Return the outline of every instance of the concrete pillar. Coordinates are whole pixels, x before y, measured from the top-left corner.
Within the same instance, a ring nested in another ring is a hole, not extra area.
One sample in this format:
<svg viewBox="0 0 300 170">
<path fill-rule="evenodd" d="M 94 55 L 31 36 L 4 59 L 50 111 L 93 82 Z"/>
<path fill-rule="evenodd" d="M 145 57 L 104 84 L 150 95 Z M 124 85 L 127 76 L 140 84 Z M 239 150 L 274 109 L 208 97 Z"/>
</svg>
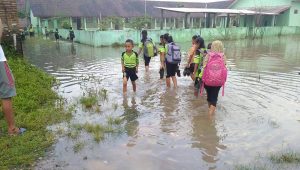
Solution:
<svg viewBox="0 0 300 170">
<path fill-rule="evenodd" d="M 202 18 L 199 18 L 199 25 L 201 29 L 202 27 Z"/>
<path fill-rule="evenodd" d="M 190 13 L 186 13 L 185 15 L 184 22 L 185 23 L 184 26 L 185 29 L 190 28 Z"/>
<path fill-rule="evenodd" d="M 185 19 L 183 19 L 183 24 L 182 28 L 185 29 Z"/>
<path fill-rule="evenodd" d="M 160 27 L 161 31 L 163 29 L 163 25 L 164 15 L 164 11 L 165 10 L 161 9 L 161 16 Z"/>
<path fill-rule="evenodd" d="M 194 28 L 194 18 L 191 18 L 191 28 Z"/>
<path fill-rule="evenodd" d="M 226 23 L 226 28 L 228 28 L 230 24 L 230 14 L 227 14 Z"/>
<path fill-rule="evenodd" d="M 154 29 L 158 28 L 157 27 L 157 19 L 156 18 L 154 19 L 155 25 L 154 23 L 155 27 L 154 25 L 155 28 Z"/>
<path fill-rule="evenodd" d="M 69 18 L 70 24 L 70 26 L 73 27 L 73 22 L 72 17 Z"/>
<path fill-rule="evenodd" d="M 164 18 L 164 27 L 166 30 L 167 26 L 167 20 L 168 19 Z"/>
<path fill-rule="evenodd" d="M 274 28 L 276 21 L 276 17 L 277 16 L 273 15 L 272 20 L 272 25 Z"/>
<path fill-rule="evenodd" d="M 207 14 L 206 23 L 206 28 L 210 28 L 211 22 L 211 20 L 210 13 Z"/>
<path fill-rule="evenodd" d="M 114 29 L 113 26 L 112 20 L 110 23 L 111 27 L 111 29 Z"/>
<path fill-rule="evenodd" d="M 54 29 L 58 28 L 58 24 L 57 19 L 54 19 L 53 22 Z"/>
<path fill-rule="evenodd" d="M 173 26 L 175 30 L 176 28 L 176 18 L 174 18 L 173 20 L 173 24 L 175 24 Z"/>
<path fill-rule="evenodd" d="M 100 18 L 97 18 L 97 28 L 100 29 Z"/>
<path fill-rule="evenodd" d="M 84 22 L 84 30 L 87 30 L 87 25 L 86 18 L 83 18 Z"/>
</svg>

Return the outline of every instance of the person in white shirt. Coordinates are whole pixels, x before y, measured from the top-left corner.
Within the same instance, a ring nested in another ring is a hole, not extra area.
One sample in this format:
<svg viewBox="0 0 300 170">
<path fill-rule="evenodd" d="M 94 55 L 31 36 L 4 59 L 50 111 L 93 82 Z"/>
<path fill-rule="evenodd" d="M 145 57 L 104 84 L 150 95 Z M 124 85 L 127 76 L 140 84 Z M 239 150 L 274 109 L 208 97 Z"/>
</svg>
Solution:
<svg viewBox="0 0 300 170">
<path fill-rule="evenodd" d="M 0 46 L 0 98 L 2 102 L 2 109 L 4 113 L 4 116 L 8 124 L 8 134 L 11 135 L 16 135 L 24 133 L 27 130 L 23 128 L 19 128 L 15 126 L 14 116 L 12 104 L 12 97 L 16 96 L 16 90 L 14 80 L 14 78 L 9 67 L 1 45 Z M 3 27 L 1 19 L 0 20 L 0 41 L 2 36 L 3 31 Z"/>
</svg>

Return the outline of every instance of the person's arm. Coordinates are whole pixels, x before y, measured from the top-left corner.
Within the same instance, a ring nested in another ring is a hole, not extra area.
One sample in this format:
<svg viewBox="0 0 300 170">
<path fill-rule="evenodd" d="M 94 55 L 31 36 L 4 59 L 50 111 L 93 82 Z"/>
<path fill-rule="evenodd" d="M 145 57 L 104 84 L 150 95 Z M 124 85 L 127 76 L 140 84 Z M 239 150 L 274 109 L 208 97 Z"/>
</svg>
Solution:
<svg viewBox="0 0 300 170">
<path fill-rule="evenodd" d="M 165 50 L 166 49 L 162 48 L 160 50 L 160 60 L 161 64 L 160 68 L 164 68 L 165 58 Z"/>
<path fill-rule="evenodd" d="M 223 57 L 223 58 L 225 66 L 227 66 L 227 58 L 225 54 Z"/>
<path fill-rule="evenodd" d="M 121 58 L 122 72 L 125 72 L 124 57 L 124 53 L 123 53 Z"/>
<path fill-rule="evenodd" d="M 190 49 L 189 53 L 187 65 L 187 67 L 190 67 L 190 65 L 192 62 L 194 58 L 195 51 L 195 47 L 194 46 Z"/>
<path fill-rule="evenodd" d="M 139 63 L 139 58 L 137 54 L 136 61 L 136 73 L 138 73 Z"/>
<path fill-rule="evenodd" d="M 143 43 L 141 42 L 140 41 L 139 46 L 138 56 L 140 56 L 141 53 L 143 49 Z"/>
</svg>

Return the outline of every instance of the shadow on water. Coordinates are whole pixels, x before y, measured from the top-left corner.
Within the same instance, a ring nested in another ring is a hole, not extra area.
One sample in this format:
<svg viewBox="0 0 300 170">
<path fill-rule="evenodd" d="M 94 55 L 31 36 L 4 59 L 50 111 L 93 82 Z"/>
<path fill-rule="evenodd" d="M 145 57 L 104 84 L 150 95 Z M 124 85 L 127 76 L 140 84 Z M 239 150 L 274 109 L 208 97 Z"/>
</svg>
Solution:
<svg viewBox="0 0 300 170">
<path fill-rule="evenodd" d="M 39 163 L 36 169 L 146 169 L 161 169 L 165 170 L 174 169 L 231 169 L 237 164 L 248 164 L 259 154 L 266 154 L 279 151 L 287 147 L 300 152 L 298 129 L 300 128 L 299 106 L 300 102 L 300 79 L 299 75 L 300 65 L 300 37 L 284 37 L 249 41 L 251 40 L 229 41 L 224 42 L 228 59 L 229 75 L 225 91 L 225 97 L 220 97 L 216 114 L 213 118 L 207 117 L 207 104 L 204 96 L 197 99 L 193 97 L 193 82 L 187 77 L 178 78 L 179 89 L 166 89 L 164 81 L 159 80 L 158 70 L 160 65 L 158 56 L 153 58 L 150 65 L 151 69 L 150 73 L 146 73 L 141 59 L 137 85 L 137 94 L 132 93 L 131 83 L 127 83 L 129 92 L 127 97 L 122 96 L 122 79 L 120 55 L 124 49 L 118 48 L 98 48 L 66 42 L 56 43 L 48 40 L 34 39 L 25 40 L 24 53 L 31 63 L 43 69 L 57 78 L 61 83 L 58 89 L 59 93 L 72 103 L 76 104 L 77 111 L 71 123 L 91 121 L 95 123 L 105 122 L 105 116 L 121 117 L 125 132 L 118 135 L 108 135 L 104 141 L 100 143 L 94 142 L 89 135 L 84 134 L 78 139 L 86 145 L 80 152 L 75 154 L 72 148 L 77 141 L 64 137 L 59 139 L 52 152 L 46 160 Z M 109 98 L 108 102 L 101 105 L 101 113 L 85 112 L 77 102 L 85 91 L 83 87 L 108 90 Z M 190 43 L 181 44 L 183 51 L 189 50 Z M 113 104 L 122 106 L 115 110 L 109 107 Z M 64 127 L 68 125 L 60 125 Z"/>
</svg>

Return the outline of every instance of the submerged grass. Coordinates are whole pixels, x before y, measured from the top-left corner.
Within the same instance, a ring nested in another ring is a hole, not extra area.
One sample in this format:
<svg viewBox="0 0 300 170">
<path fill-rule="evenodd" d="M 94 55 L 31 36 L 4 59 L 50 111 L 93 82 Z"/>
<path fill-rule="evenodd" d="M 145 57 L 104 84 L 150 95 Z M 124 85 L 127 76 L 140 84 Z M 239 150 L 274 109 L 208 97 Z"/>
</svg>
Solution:
<svg viewBox="0 0 300 170">
<path fill-rule="evenodd" d="M 282 164 L 289 164 L 293 163 L 300 164 L 300 154 L 290 150 L 291 151 L 281 152 L 283 153 L 272 154 L 270 155 L 270 159 L 273 163 Z"/>
<path fill-rule="evenodd" d="M 47 148 L 52 145 L 55 140 L 54 135 L 46 129 L 47 126 L 67 120 L 71 118 L 71 113 L 63 109 L 56 106 L 56 102 L 59 98 L 57 94 L 51 89 L 54 82 L 54 78 L 48 75 L 39 69 L 38 69 L 19 57 L 15 52 L 9 51 L 10 52 L 5 51 L 7 57 L 9 58 L 8 62 L 16 80 L 17 95 L 13 100 L 13 105 L 15 112 L 15 118 L 16 122 L 19 127 L 24 127 L 28 130 L 23 136 L 11 137 L 7 135 L 7 125 L 3 117 L 3 114 L 0 108 L 0 126 L 2 129 L 0 132 L 0 169 L 26 168 L 31 167 L 38 158 L 44 155 Z"/>
<path fill-rule="evenodd" d="M 86 107 L 84 108 L 91 108 L 95 105 L 97 104 L 98 100 L 96 96 L 86 96 L 88 97 L 83 97 L 80 99 L 80 103 Z"/>
</svg>

